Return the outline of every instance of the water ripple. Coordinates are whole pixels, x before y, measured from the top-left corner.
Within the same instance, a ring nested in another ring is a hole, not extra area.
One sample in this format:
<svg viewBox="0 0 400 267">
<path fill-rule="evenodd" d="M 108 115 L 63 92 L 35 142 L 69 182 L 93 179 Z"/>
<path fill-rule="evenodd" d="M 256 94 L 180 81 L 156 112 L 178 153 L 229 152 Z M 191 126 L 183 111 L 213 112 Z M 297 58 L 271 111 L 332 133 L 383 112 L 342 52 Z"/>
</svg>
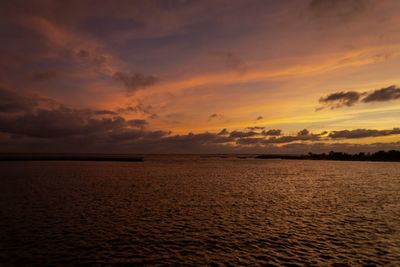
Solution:
<svg viewBox="0 0 400 267">
<path fill-rule="evenodd" d="M 161 158 L 149 159 L 142 163 L 50 162 L 0 163 L 0 264 L 5 266 L 28 265 L 127 266 L 154 265 L 265 266 L 325 266 L 400 266 L 400 163 L 331 162 L 236 159 L 175 158 Z"/>
</svg>

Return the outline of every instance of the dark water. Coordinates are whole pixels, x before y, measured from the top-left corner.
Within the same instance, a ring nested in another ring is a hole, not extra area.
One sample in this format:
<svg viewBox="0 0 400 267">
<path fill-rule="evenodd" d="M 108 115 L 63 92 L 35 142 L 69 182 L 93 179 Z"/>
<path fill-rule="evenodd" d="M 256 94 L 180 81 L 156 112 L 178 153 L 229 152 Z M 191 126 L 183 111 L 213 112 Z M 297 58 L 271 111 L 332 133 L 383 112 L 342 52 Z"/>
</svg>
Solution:
<svg viewBox="0 0 400 267">
<path fill-rule="evenodd" d="M 152 157 L 142 163 L 90 162 L 0 162 L 0 265 L 86 265 L 91 266 L 102 265 L 249 265 L 324 265 L 345 264 L 353 266 L 367 265 L 400 266 L 400 163 L 367 162 L 297 161 L 188 157 Z"/>
</svg>

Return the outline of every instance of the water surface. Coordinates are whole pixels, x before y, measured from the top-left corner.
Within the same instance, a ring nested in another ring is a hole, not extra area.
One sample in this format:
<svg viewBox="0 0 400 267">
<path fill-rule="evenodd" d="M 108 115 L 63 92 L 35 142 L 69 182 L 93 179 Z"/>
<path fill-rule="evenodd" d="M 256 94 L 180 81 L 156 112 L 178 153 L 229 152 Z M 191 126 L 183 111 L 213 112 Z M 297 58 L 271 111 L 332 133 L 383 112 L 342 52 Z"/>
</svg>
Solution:
<svg viewBox="0 0 400 267">
<path fill-rule="evenodd" d="M 146 157 L 145 162 L 0 162 L 0 264 L 5 265 L 133 265 L 267 265 L 330 265 L 334 264 L 400 266 L 400 163 L 238 159 L 234 158 L 205 158 L 194 156 Z"/>
</svg>

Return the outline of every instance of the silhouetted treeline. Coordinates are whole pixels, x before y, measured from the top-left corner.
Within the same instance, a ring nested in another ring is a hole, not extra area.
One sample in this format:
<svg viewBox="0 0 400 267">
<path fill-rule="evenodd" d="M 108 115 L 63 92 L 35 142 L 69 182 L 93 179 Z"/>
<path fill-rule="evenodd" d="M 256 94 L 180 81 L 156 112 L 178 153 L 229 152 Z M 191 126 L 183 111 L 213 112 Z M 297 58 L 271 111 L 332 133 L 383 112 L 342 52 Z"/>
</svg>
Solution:
<svg viewBox="0 0 400 267">
<path fill-rule="evenodd" d="M 373 153 L 367 153 L 361 152 L 357 154 L 351 154 L 340 152 L 336 152 L 332 151 L 328 153 L 316 154 L 310 152 L 308 155 L 260 155 L 255 157 L 261 159 L 272 159 L 276 158 L 285 159 L 292 159 L 325 160 L 329 160 L 352 161 L 388 161 L 395 162 L 400 161 L 400 151 L 394 150 L 388 151 L 380 151 Z"/>
</svg>

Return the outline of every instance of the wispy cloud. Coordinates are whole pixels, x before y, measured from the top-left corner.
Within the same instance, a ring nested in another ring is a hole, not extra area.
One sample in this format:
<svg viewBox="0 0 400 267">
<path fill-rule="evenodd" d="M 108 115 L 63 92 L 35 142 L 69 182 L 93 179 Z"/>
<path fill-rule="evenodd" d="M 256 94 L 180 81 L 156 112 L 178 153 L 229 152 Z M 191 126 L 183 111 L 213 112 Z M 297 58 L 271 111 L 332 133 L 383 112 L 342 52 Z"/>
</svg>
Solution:
<svg viewBox="0 0 400 267">
<path fill-rule="evenodd" d="M 157 83 L 159 80 L 156 76 L 144 74 L 137 72 L 130 74 L 125 73 L 121 72 L 117 72 L 114 74 L 114 78 L 118 81 L 122 83 L 126 89 L 128 94 L 132 94 L 139 90 L 153 85 Z"/>
<path fill-rule="evenodd" d="M 370 93 L 363 99 L 362 98 L 362 102 L 366 103 L 375 102 L 382 102 L 400 99 L 400 88 L 394 85 L 384 88 L 378 89 Z"/>
<path fill-rule="evenodd" d="M 319 98 L 319 102 L 323 105 L 316 109 L 320 110 L 326 107 L 328 107 L 332 109 L 339 108 L 346 106 L 349 107 L 359 103 L 384 102 L 400 99 L 400 88 L 392 84 L 391 86 L 367 92 L 361 92 L 353 91 L 341 92 L 333 93 L 327 96 Z"/>
<path fill-rule="evenodd" d="M 384 136 L 395 135 L 400 134 L 400 128 L 394 128 L 390 130 L 385 130 L 365 129 L 345 130 L 338 131 L 334 131 L 330 133 L 329 132 L 329 137 L 333 139 L 355 139 L 360 138 L 375 137 Z"/>
<path fill-rule="evenodd" d="M 214 120 L 220 121 L 225 119 L 225 116 L 222 114 L 215 113 L 211 114 L 208 118 L 209 123 L 210 122 Z"/>
</svg>

